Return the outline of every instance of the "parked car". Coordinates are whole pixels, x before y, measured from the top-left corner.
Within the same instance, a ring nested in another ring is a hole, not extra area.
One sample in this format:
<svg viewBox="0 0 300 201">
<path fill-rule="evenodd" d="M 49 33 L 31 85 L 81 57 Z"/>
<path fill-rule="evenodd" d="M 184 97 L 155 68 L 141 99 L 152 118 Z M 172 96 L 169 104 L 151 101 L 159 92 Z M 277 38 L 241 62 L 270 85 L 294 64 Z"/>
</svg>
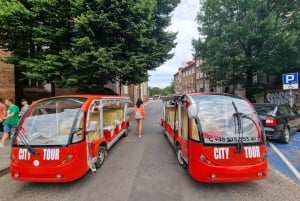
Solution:
<svg viewBox="0 0 300 201">
<path fill-rule="evenodd" d="M 292 134 L 296 132 L 296 131 L 300 129 L 300 114 L 292 109 L 289 105 L 286 104 L 280 105 L 269 103 L 255 103 L 254 106 L 264 126 L 265 134 L 266 132 L 266 137 L 269 139 L 274 139 L 279 140 L 283 143 L 287 144 L 289 142 L 290 138 L 290 134 Z"/>
</svg>

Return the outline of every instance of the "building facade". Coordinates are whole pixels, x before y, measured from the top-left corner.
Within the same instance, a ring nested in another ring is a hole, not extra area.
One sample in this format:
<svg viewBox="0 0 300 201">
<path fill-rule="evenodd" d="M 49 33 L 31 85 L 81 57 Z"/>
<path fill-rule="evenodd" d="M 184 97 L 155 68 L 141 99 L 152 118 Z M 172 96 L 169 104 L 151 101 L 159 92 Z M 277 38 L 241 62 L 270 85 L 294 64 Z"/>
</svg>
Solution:
<svg viewBox="0 0 300 201">
<path fill-rule="evenodd" d="M 209 83 L 201 69 L 201 66 L 203 62 L 201 60 L 197 60 L 195 61 L 187 61 L 182 67 L 178 68 L 178 73 L 177 71 L 174 75 L 174 90 L 176 94 L 187 93 L 200 92 L 209 91 L 210 89 Z"/>
<path fill-rule="evenodd" d="M 115 83 L 109 83 L 105 86 L 108 88 L 109 88 L 115 92 L 113 93 L 119 94 L 123 96 L 128 96 L 132 102 L 131 104 L 132 106 L 135 102 L 136 104 L 137 99 L 140 98 L 144 101 L 148 101 L 149 99 L 148 86 L 148 82 L 144 82 L 139 84 L 133 85 L 134 84 L 127 85 L 123 85 L 118 82 L 113 82 Z"/>
<path fill-rule="evenodd" d="M 15 81 L 14 66 L 10 64 L 7 64 L 1 61 L 5 59 L 5 58 L 9 56 L 9 53 L 4 51 L 0 49 L 0 98 L 4 99 L 8 98 L 9 99 L 13 99 L 15 102 Z"/>
</svg>

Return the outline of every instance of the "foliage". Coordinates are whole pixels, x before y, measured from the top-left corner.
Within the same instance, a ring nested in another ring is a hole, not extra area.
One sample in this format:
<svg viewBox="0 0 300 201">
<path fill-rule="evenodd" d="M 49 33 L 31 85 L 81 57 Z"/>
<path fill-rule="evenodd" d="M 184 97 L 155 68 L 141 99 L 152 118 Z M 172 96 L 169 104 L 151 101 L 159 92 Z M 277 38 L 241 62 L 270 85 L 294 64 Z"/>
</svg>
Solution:
<svg viewBox="0 0 300 201">
<path fill-rule="evenodd" d="M 176 0 L 121 0 L 117 1 L 111 0 L 97 0 L 93 1 L 85 0 L 8 0 L 0 0 L 0 46 L 14 54 L 7 61 L 14 64 L 23 72 L 25 77 L 37 81 L 52 82 L 59 86 L 70 87 L 76 87 L 81 90 L 92 91 L 99 91 L 108 82 L 117 80 L 122 83 L 133 84 L 140 83 L 148 79 L 147 71 L 155 69 L 174 55 L 169 53 L 175 45 L 176 34 L 165 30 L 170 23 L 170 14 L 180 1 Z"/>
<path fill-rule="evenodd" d="M 164 88 L 154 87 L 149 87 L 148 92 L 149 90 L 149 97 L 153 97 L 153 95 L 157 95 L 164 96 L 171 94 L 174 94 L 174 82 L 170 83 L 170 85 Z"/>
<path fill-rule="evenodd" d="M 208 77 L 215 83 L 222 80 L 224 85 L 233 84 L 242 84 L 246 89 L 248 97 L 251 98 L 254 91 L 257 87 L 253 85 L 253 76 L 260 73 L 273 74 L 289 71 L 292 69 L 298 71 L 300 70 L 299 63 L 299 26 L 300 20 L 299 15 L 299 0 L 286 1 L 278 0 L 265 1 L 257 0 L 204 0 L 202 7 L 198 15 L 199 32 L 203 37 L 198 40 L 194 40 L 193 44 L 198 56 L 202 56 L 206 63 L 204 69 Z"/>
</svg>

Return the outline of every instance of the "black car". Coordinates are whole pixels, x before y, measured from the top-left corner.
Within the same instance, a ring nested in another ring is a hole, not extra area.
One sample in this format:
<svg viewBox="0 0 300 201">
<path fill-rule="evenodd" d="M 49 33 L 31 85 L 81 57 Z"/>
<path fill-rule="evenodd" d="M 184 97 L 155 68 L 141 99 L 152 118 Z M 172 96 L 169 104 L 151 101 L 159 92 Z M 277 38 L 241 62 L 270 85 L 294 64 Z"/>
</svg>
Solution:
<svg viewBox="0 0 300 201">
<path fill-rule="evenodd" d="M 290 134 L 292 134 L 296 132 L 296 131 L 300 129 L 300 117 L 299 113 L 295 112 L 290 106 L 286 104 L 280 105 L 269 103 L 255 103 L 254 106 L 258 114 L 260 119 L 263 123 L 265 132 L 268 139 L 274 139 L 279 140 L 284 143 L 286 144 L 289 142 L 290 138 Z"/>
</svg>

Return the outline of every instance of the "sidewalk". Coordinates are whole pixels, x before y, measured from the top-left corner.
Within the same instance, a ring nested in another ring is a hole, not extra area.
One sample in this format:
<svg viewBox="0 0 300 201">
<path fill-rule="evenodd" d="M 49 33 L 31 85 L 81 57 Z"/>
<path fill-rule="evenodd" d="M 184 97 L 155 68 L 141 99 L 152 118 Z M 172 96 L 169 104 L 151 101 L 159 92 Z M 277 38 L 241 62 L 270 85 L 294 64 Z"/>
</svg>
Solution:
<svg viewBox="0 0 300 201">
<path fill-rule="evenodd" d="M 8 173 L 9 172 L 10 160 L 11 141 L 12 140 L 8 139 L 5 144 L 7 146 L 0 148 L 0 176 L 1 176 Z M 0 137 L 2 137 L 2 132 L 0 132 Z"/>
</svg>

